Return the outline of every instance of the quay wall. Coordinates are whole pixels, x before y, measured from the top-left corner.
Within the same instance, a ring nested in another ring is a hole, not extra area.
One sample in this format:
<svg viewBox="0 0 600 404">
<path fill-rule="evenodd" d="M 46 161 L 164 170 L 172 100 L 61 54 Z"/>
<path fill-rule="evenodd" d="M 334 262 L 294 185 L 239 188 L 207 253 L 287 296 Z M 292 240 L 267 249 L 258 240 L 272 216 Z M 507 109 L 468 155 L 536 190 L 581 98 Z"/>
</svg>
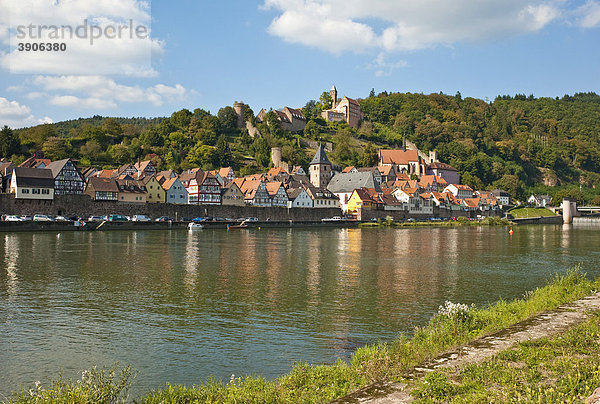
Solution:
<svg viewBox="0 0 600 404">
<path fill-rule="evenodd" d="M 161 216 L 168 216 L 178 220 L 203 216 L 235 218 L 248 217 L 256 217 L 262 221 L 270 220 L 275 221 L 320 221 L 321 219 L 341 215 L 341 210 L 337 208 L 270 208 L 246 206 L 229 206 L 189 205 L 138 203 L 128 203 L 105 201 L 94 201 L 87 195 L 57 195 L 54 200 L 49 201 L 39 200 L 20 200 L 9 194 L 0 194 L 0 214 L 31 215 L 40 214 L 88 217 L 94 215 L 100 216 L 114 214 L 120 214 L 129 216 L 138 215 L 146 215 L 154 219 Z"/>
<path fill-rule="evenodd" d="M 546 216 L 544 217 L 521 218 L 519 219 L 510 219 L 514 222 L 518 224 L 563 224 L 563 216 Z"/>
<path fill-rule="evenodd" d="M 392 217 L 395 221 L 403 220 L 408 218 L 421 219 L 427 219 L 433 217 L 447 218 L 452 217 L 459 217 L 476 218 L 477 215 L 492 216 L 491 212 L 483 212 L 485 213 L 470 211 L 455 211 L 438 207 L 434 207 L 433 214 L 411 214 L 405 211 L 387 211 L 383 210 L 359 209 L 358 219 L 364 221 L 369 221 L 373 219 L 379 219 L 384 220 L 388 216 Z M 497 212 L 495 216 L 502 216 L 502 212 Z"/>
</svg>

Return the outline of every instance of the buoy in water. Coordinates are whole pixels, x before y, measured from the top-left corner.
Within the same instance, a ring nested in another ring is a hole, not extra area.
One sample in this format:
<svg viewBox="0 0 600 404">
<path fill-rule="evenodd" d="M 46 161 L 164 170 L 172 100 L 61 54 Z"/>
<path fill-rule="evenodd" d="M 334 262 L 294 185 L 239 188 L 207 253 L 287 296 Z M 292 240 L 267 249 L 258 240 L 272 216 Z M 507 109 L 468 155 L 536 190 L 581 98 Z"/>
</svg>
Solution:
<svg viewBox="0 0 600 404">
<path fill-rule="evenodd" d="M 514 232 L 513 233 L 513 228 L 511 227 L 509 231 L 509 235 L 512 236 Z"/>
</svg>

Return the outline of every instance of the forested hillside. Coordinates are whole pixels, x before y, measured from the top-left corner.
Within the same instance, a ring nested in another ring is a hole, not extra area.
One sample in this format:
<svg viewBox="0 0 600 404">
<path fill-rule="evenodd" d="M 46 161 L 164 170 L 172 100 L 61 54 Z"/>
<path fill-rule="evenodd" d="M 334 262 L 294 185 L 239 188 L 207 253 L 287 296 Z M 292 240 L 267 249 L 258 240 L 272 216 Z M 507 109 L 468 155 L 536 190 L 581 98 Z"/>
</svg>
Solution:
<svg viewBox="0 0 600 404">
<path fill-rule="evenodd" d="M 376 164 L 378 147 L 400 147 L 404 136 L 424 151 L 437 150 L 441 161 L 449 163 L 459 170 L 463 182 L 477 189 L 497 187 L 504 188 L 521 200 L 530 192 L 547 193 L 558 198 L 568 195 L 583 201 L 600 203 L 600 97 L 594 93 L 582 93 L 555 99 L 521 95 L 499 97 L 491 103 L 476 99 L 439 94 L 382 93 L 376 96 L 372 91 L 370 96 L 359 101 L 365 117 L 359 129 L 351 129 L 344 123 L 327 123 L 320 118 L 320 111 L 328 107 L 328 96 L 325 92 L 318 101 L 309 101 L 302 110 L 309 120 L 303 133 L 294 134 L 284 131 L 272 112 L 257 127 L 264 136 L 255 138 L 236 126 L 237 117 L 232 107 L 221 108 L 216 115 L 202 109 L 177 111 L 168 118 L 107 118 L 98 116 L 17 130 L 3 129 L 0 134 L 0 155 L 19 163 L 36 151 L 43 151 L 46 157 L 54 160 L 67 157 L 77 159 L 82 166 L 112 167 L 149 157 L 162 168 L 183 169 L 197 166 L 207 169 L 231 165 L 242 175 L 268 169 L 270 162 L 270 147 L 282 146 L 284 159 L 292 165 L 307 165 L 315 150 L 307 148 L 307 139 L 334 142 L 334 151 L 329 157 L 336 164 L 369 166 Z M 247 106 L 246 118 L 254 122 L 254 112 Z"/>
</svg>

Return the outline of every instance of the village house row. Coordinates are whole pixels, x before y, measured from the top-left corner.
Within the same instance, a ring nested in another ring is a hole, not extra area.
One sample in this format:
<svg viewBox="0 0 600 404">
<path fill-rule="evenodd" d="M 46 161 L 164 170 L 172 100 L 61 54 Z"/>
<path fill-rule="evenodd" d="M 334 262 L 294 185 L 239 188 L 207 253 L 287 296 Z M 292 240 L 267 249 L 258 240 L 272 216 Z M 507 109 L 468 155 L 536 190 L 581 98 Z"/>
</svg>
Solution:
<svg viewBox="0 0 600 404">
<path fill-rule="evenodd" d="M 204 205 L 223 205 L 315 209 L 324 208 L 340 208 L 343 214 L 355 215 L 362 210 L 404 211 L 409 214 L 432 215 L 434 206 L 451 211 L 498 211 L 511 204 L 509 194 L 501 190 L 475 191 L 466 185 L 462 185 L 456 169 L 438 161 L 435 151 L 427 155 L 417 150 L 379 150 L 379 165 L 372 167 L 347 167 L 342 169 L 329 161 L 324 146 L 320 144 L 307 173 L 300 166 L 290 169 L 277 157 L 281 154 L 277 149 L 272 150 L 274 167 L 267 172 L 237 178 L 231 166 L 207 172 L 197 168 L 177 173 L 171 170 L 158 172 L 150 160 L 125 165 L 115 170 L 79 169 L 70 158 L 52 162 L 37 154 L 16 167 L 9 161 L 0 161 L 3 192 L 13 194 L 16 199 L 52 200 L 55 195 L 86 194 L 93 200 L 143 204 L 156 203 Z"/>
</svg>

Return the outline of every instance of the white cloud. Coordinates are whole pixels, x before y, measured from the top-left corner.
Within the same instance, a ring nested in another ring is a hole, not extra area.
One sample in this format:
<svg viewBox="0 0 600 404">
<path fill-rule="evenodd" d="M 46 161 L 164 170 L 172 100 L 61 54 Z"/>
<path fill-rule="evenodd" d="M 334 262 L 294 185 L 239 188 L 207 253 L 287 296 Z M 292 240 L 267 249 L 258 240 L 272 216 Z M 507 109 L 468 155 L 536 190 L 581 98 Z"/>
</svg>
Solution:
<svg viewBox="0 0 600 404">
<path fill-rule="evenodd" d="M 6 98 L 0 97 L 0 126 L 6 125 L 12 128 L 17 128 L 35 125 L 42 123 L 50 123 L 53 121 L 48 116 L 41 119 L 36 118 L 31 112 L 31 110 L 28 106 L 23 105 L 16 101 L 10 101 Z"/>
<path fill-rule="evenodd" d="M 68 95 L 63 96 L 55 96 L 50 99 L 49 103 L 56 106 L 65 107 L 100 110 L 117 108 L 117 104 L 113 100 L 109 100 L 92 97 L 84 98 L 80 98 L 76 96 Z"/>
<path fill-rule="evenodd" d="M 384 52 L 380 52 L 375 60 L 366 67 L 370 70 L 375 70 L 375 76 L 380 77 L 391 76 L 394 71 L 399 68 L 405 67 L 408 65 L 406 61 L 400 60 L 393 62 L 388 61 L 388 56 Z"/>
<path fill-rule="evenodd" d="M 162 84 L 158 84 L 151 87 L 145 88 L 138 86 L 131 86 L 120 84 L 111 79 L 104 76 L 36 76 L 31 83 L 48 92 L 61 93 L 53 95 L 49 102 L 57 106 L 90 109 L 115 109 L 120 102 L 127 103 L 144 103 L 149 102 L 156 106 L 160 106 L 167 102 L 175 102 L 185 99 L 188 95 L 188 91 L 178 83 L 173 87 Z"/>
<path fill-rule="evenodd" d="M 592 28 L 596 27 L 600 25 L 600 2 L 596 1 L 589 1 L 577 9 L 576 12 L 578 19 L 577 21 L 580 26 L 586 28 Z"/>
<path fill-rule="evenodd" d="M 358 52 L 368 49 L 378 49 L 386 51 L 401 51 L 414 50 L 466 41 L 477 41 L 517 34 L 539 31 L 562 16 L 561 0 L 505 0 L 501 1 L 483 0 L 405 0 L 401 1 L 381 0 L 364 1 L 360 0 L 266 0 L 261 8 L 279 12 L 268 28 L 269 32 L 289 42 L 312 46 L 334 53 L 338 53 L 349 50 Z"/>
<path fill-rule="evenodd" d="M 151 65 L 152 55 L 162 55 L 165 43 L 151 37 L 150 27 L 151 19 L 148 2 L 139 0 L 63 0 L 59 1 L 19 0 L 2 0 L 0 7 L 0 42 L 7 45 L 9 36 L 7 30 L 9 26 L 13 42 L 12 52 L 0 55 L 0 66 L 15 73 L 59 74 L 118 74 L 139 77 L 151 77 L 157 74 Z M 38 52 L 20 52 L 15 46 L 17 42 L 46 42 L 66 44 L 66 51 Z M 92 33 L 98 37 L 92 39 Z M 113 40 L 107 36 L 114 36 Z M 32 30 L 28 27 L 33 24 Z M 140 31 L 136 33 L 138 26 Z"/>
</svg>

